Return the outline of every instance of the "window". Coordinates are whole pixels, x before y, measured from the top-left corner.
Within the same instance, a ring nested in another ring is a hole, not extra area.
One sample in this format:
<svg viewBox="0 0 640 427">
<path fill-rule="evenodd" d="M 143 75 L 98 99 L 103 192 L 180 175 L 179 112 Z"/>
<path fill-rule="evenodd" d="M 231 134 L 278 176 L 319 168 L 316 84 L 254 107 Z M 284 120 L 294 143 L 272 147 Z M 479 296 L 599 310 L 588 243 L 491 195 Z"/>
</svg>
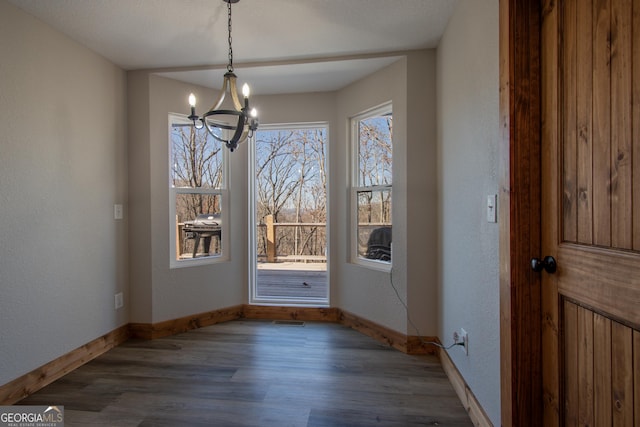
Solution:
<svg viewBox="0 0 640 427">
<path fill-rule="evenodd" d="M 353 152 L 352 161 L 352 251 L 352 262 L 386 269 L 390 268 L 392 257 L 392 136 L 393 125 L 391 104 L 386 104 L 351 119 Z"/>
<path fill-rule="evenodd" d="M 219 261 L 228 259 L 228 206 L 226 160 L 227 153 L 222 144 L 209 135 L 206 129 L 195 129 L 186 117 L 170 114 L 169 119 L 169 147 L 170 155 L 169 172 L 171 247 L 170 264 L 172 268 Z"/>
</svg>

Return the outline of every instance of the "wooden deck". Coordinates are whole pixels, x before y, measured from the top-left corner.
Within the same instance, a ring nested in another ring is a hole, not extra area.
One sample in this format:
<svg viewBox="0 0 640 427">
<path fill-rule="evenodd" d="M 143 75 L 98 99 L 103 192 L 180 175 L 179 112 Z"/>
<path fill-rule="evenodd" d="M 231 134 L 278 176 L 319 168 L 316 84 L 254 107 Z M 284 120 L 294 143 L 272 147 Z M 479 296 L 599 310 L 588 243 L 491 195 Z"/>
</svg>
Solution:
<svg viewBox="0 0 640 427">
<path fill-rule="evenodd" d="M 304 299 L 323 299 L 328 297 L 328 280 L 326 268 L 326 263 L 283 262 L 281 263 L 258 263 L 257 274 L 257 298 L 261 297 L 276 298 L 281 297 L 287 299 L 295 298 Z"/>
</svg>

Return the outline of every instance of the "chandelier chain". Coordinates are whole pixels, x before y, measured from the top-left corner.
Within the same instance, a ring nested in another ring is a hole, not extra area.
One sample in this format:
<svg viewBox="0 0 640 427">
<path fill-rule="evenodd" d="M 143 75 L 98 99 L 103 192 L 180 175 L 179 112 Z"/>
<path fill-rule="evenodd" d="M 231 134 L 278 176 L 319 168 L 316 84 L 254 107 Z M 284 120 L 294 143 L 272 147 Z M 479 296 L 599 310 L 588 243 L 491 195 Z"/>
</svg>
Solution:
<svg viewBox="0 0 640 427">
<path fill-rule="evenodd" d="M 233 72 L 233 61 L 232 38 L 231 34 L 232 30 L 232 25 L 231 6 L 231 2 L 228 2 L 228 41 L 229 49 L 228 58 L 229 62 L 227 68 L 228 72 Z"/>
</svg>

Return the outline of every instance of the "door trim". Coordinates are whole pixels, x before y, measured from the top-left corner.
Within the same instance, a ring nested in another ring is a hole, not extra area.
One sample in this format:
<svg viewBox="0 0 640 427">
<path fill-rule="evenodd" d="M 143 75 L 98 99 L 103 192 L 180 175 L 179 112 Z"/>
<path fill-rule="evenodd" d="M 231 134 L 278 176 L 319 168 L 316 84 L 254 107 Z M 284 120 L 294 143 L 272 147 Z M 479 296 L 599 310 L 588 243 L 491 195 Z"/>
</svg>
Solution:
<svg viewBox="0 0 640 427">
<path fill-rule="evenodd" d="M 499 201 L 500 221 L 500 270 L 501 416 L 503 426 L 542 425 L 542 406 L 541 287 L 540 275 L 532 273 L 529 262 L 532 257 L 541 255 L 540 213 L 541 159 L 541 53 L 540 42 L 543 8 L 553 7 L 554 0 L 531 1 L 527 0 L 499 0 L 500 36 L 500 115 L 501 137 L 499 152 L 500 197 Z"/>
</svg>

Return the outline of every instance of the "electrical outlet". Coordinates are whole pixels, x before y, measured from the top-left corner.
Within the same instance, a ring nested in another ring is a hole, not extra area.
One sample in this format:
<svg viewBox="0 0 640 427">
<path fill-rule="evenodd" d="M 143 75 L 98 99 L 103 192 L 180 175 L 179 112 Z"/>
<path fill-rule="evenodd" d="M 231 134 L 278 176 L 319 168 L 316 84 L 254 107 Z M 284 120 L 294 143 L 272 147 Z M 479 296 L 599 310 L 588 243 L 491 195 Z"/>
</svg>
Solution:
<svg viewBox="0 0 640 427">
<path fill-rule="evenodd" d="M 455 343 L 459 346 L 463 347 L 463 349 L 466 355 L 468 355 L 468 333 L 462 328 L 458 331 L 454 331 L 453 336 L 454 343 Z"/>
<path fill-rule="evenodd" d="M 460 339 L 462 343 L 462 346 L 466 355 L 468 355 L 468 334 L 462 327 L 460 330 Z"/>
<path fill-rule="evenodd" d="M 123 307 L 123 294 L 122 292 L 118 292 L 120 293 L 115 294 L 115 309 L 117 310 Z"/>
</svg>

